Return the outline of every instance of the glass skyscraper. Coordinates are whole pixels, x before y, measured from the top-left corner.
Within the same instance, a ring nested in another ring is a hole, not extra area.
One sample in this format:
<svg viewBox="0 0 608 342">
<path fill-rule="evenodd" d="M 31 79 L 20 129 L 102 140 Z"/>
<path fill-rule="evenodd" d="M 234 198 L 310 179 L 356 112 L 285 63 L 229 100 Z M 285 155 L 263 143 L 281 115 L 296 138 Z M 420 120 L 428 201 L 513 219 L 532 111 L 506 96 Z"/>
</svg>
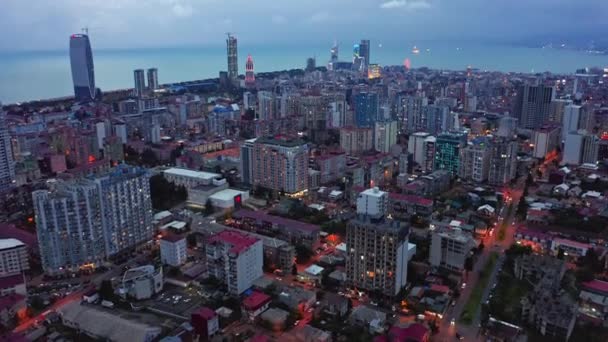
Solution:
<svg viewBox="0 0 608 342">
<path fill-rule="evenodd" d="M 378 99 L 378 94 L 370 92 L 362 92 L 355 95 L 354 98 L 355 123 L 357 127 L 373 127 L 377 120 L 379 104 Z"/>
<path fill-rule="evenodd" d="M 94 100 L 96 96 L 93 57 L 89 37 L 84 34 L 73 34 L 70 38 L 70 55 L 71 67 L 74 90 L 75 97 L 77 101 L 87 101 Z"/>
</svg>

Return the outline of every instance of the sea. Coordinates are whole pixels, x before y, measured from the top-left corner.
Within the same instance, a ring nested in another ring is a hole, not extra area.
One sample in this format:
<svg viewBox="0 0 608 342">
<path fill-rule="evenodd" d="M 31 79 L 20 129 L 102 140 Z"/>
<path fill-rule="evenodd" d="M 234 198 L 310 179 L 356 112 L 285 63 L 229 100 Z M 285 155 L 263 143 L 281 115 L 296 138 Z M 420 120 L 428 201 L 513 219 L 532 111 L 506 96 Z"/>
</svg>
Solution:
<svg viewBox="0 0 608 342">
<path fill-rule="evenodd" d="M 410 59 L 412 68 L 424 67 L 449 70 L 464 70 L 469 66 L 482 70 L 510 72 L 548 72 L 570 74 L 583 67 L 608 67 L 608 55 L 594 54 L 581 51 L 547 48 L 536 48 L 508 45 L 443 42 L 428 42 L 430 43 L 372 44 L 370 53 L 372 62 L 382 65 L 403 65 L 406 58 Z M 96 84 L 102 91 L 133 87 L 133 69 L 157 67 L 160 84 L 218 77 L 219 71 L 227 69 L 226 46 L 126 49 L 96 49 L 92 41 Z M 68 46 L 64 50 L 50 51 L 36 51 L 0 52 L 0 101 L 4 104 L 69 96 L 73 93 Z M 308 57 L 315 57 L 318 66 L 326 65 L 330 55 L 331 44 L 314 46 L 293 44 L 284 46 L 255 46 L 239 45 L 239 72 L 243 73 L 247 54 L 252 54 L 256 72 L 273 71 L 304 67 Z M 351 60 L 352 46 L 340 45 L 340 60 Z M 416 55 L 413 50 L 414 45 L 420 51 Z"/>
</svg>

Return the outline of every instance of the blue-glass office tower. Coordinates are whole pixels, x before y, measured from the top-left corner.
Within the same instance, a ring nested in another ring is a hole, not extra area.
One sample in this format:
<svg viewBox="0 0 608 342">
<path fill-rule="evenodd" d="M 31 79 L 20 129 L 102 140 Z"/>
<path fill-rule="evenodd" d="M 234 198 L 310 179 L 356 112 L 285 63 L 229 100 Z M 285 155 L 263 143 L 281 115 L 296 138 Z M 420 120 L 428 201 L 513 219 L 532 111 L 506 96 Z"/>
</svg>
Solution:
<svg viewBox="0 0 608 342">
<path fill-rule="evenodd" d="M 378 111 L 379 105 L 378 94 L 370 92 L 362 92 L 355 95 L 353 100 L 354 104 L 355 123 L 357 127 L 373 127 L 375 122 L 377 121 Z"/>
<path fill-rule="evenodd" d="M 435 157 L 434 166 L 435 170 L 447 170 L 454 176 L 458 175 L 461 163 L 461 151 L 467 144 L 467 137 L 466 133 L 456 132 L 452 132 L 448 133 L 438 134 L 435 145 Z"/>
<path fill-rule="evenodd" d="M 96 96 L 95 80 L 94 73 L 94 67 L 91 46 L 88 36 L 84 34 L 74 34 L 70 36 L 70 56 L 72 76 L 76 101 L 87 101 L 94 100 Z"/>
</svg>

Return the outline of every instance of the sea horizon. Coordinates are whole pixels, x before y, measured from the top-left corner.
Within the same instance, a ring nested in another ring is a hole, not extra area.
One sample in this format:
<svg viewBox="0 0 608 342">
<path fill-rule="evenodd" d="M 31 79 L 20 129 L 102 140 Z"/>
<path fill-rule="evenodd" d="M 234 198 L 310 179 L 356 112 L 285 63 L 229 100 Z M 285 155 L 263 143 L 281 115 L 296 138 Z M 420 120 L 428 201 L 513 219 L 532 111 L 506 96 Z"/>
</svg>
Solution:
<svg viewBox="0 0 608 342">
<path fill-rule="evenodd" d="M 410 58 L 413 68 L 426 67 L 443 70 L 464 70 L 469 66 L 481 70 L 525 73 L 550 72 L 560 74 L 572 74 L 578 69 L 586 67 L 608 67 L 608 56 L 573 50 L 536 48 L 510 44 L 482 44 L 471 42 L 458 42 L 420 41 L 397 44 L 393 42 L 372 44 L 370 61 L 384 66 L 402 65 L 405 58 Z M 163 84 L 219 77 L 219 71 L 226 70 L 226 48 L 222 45 L 159 47 L 115 48 L 96 49 L 92 41 L 96 84 L 102 91 L 133 88 L 133 69 L 158 68 L 159 82 Z M 62 50 L 38 50 L 0 51 L 0 101 L 5 104 L 71 96 L 73 92 L 68 48 Z M 322 45 L 316 44 L 253 45 L 239 44 L 239 73 L 243 74 L 246 57 L 250 53 L 254 60 L 256 72 L 270 72 L 304 67 L 308 57 L 316 57 L 318 67 L 327 64 L 331 44 Z M 352 53 L 352 44 L 341 43 L 340 48 L 340 60 L 350 60 Z M 411 52 L 414 45 L 421 51 L 418 55 Z"/>
</svg>

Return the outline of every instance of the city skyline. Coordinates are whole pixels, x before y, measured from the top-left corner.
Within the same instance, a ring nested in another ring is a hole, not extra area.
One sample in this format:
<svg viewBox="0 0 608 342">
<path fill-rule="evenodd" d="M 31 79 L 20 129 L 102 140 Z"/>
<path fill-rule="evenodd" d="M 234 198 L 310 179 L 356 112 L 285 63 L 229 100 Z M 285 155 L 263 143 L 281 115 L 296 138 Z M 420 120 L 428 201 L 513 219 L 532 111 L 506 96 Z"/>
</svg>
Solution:
<svg viewBox="0 0 608 342">
<path fill-rule="evenodd" d="M 267 0 L 256 2 L 255 6 L 237 1 L 231 4 L 213 4 L 214 1 L 172 0 L 143 1 L 139 0 L 77 2 L 70 0 L 55 1 L 50 9 L 45 1 L 36 0 L 27 2 L 10 0 L 4 5 L 8 8 L 0 15 L 0 51 L 27 50 L 57 50 L 66 45 L 62 38 L 88 26 L 98 48 L 197 46 L 219 45 L 214 37 L 229 32 L 235 33 L 240 39 L 254 43 L 308 43 L 320 40 L 331 41 L 340 36 L 344 41 L 357 40 L 361 37 L 375 41 L 399 41 L 403 39 L 426 40 L 467 40 L 504 43 L 571 39 L 601 42 L 604 38 L 598 33 L 608 29 L 608 25 L 601 16 L 608 11 L 608 3 L 600 0 L 586 0 L 575 3 L 543 0 L 532 3 L 513 2 L 488 5 L 484 0 L 447 1 L 431 0 L 367 0 L 354 3 L 343 0 L 327 3 L 317 0 L 304 3 L 276 4 Z M 138 27 L 132 25 L 134 16 L 138 17 Z M 46 27 L 42 31 L 31 27 Z"/>
</svg>

